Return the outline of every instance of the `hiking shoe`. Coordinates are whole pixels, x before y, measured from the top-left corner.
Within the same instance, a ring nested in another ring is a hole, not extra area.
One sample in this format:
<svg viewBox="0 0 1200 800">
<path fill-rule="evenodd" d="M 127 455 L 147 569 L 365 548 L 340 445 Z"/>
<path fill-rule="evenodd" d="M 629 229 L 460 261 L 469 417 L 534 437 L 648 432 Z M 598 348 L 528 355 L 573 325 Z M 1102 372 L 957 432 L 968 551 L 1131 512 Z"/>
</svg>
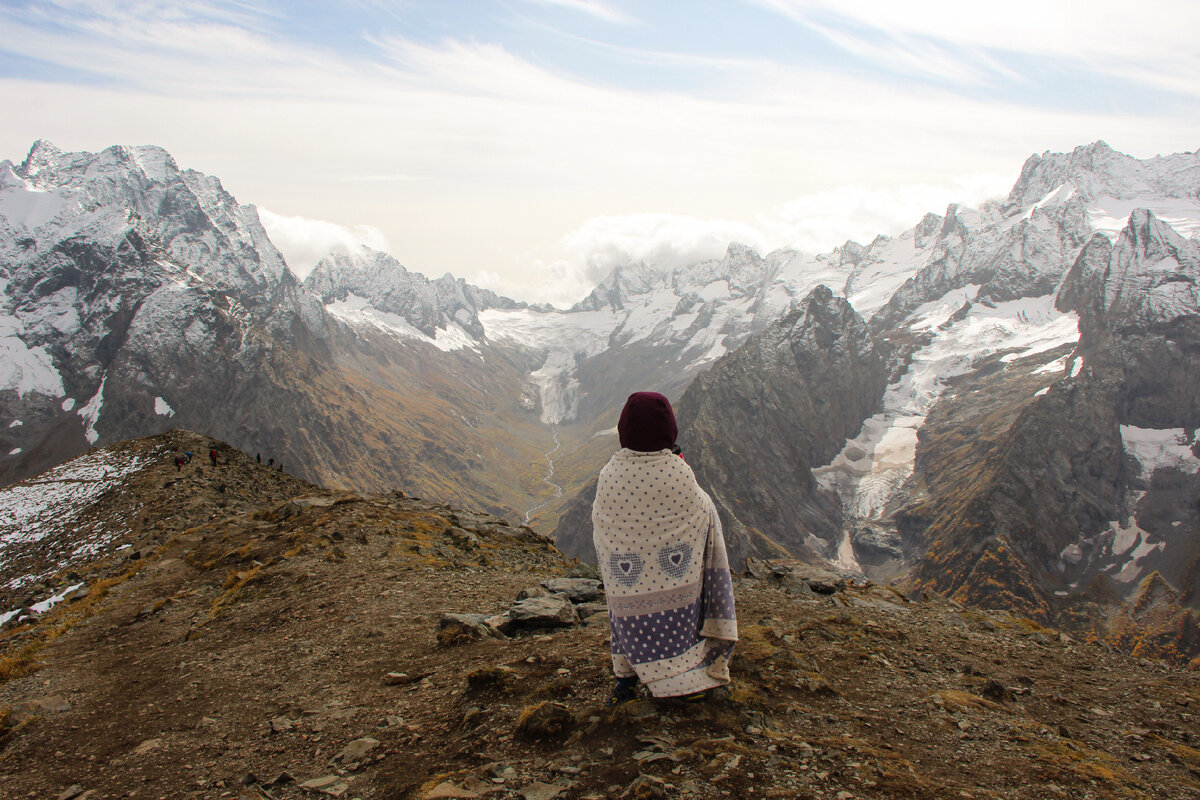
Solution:
<svg viewBox="0 0 1200 800">
<path fill-rule="evenodd" d="M 618 685 L 613 691 L 611 695 L 604 705 L 610 708 L 614 708 L 637 699 L 638 695 L 636 686 L 622 686 Z"/>
</svg>

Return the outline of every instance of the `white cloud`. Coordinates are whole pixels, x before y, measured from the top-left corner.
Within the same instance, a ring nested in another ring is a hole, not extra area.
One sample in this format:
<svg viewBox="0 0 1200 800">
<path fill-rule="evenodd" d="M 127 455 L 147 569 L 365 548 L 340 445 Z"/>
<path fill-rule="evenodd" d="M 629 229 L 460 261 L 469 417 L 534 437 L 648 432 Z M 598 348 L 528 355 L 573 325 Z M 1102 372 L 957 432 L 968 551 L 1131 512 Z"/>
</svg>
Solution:
<svg viewBox="0 0 1200 800">
<path fill-rule="evenodd" d="M 789 247 L 810 253 L 825 252 L 851 239 L 866 244 L 878 234 L 895 235 L 913 226 L 928 212 L 942 213 L 950 203 L 976 207 L 984 201 L 1006 195 L 1014 177 L 997 174 L 981 174 L 968 177 L 949 186 L 921 184 L 891 188 L 870 188 L 859 186 L 845 186 L 796 198 L 760 216 L 756 221 L 764 237 L 774 247 Z"/>
<path fill-rule="evenodd" d="M 633 21 L 627 13 L 609 3 L 598 0 L 532 0 L 537 4 L 547 6 L 558 6 L 581 12 L 606 22 L 614 23 L 627 24 Z"/>
<path fill-rule="evenodd" d="M 284 257 L 290 269 L 300 278 L 306 277 L 320 259 L 336 247 L 351 248 L 363 246 L 386 252 L 389 246 L 387 239 L 379 229 L 368 225 L 359 225 L 348 227 L 325 221 L 277 214 L 259 206 L 258 211 L 260 220 L 269 237 Z"/>
<path fill-rule="evenodd" d="M 761 231 L 748 223 L 731 220 L 705 220 L 681 215 L 661 213 L 644 213 L 632 215 L 592 218 L 564 237 L 562 243 L 578 266 L 582 277 L 593 285 L 616 266 L 639 262 L 669 270 L 702 260 L 721 257 L 731 241 L 739 241 L 761 249 L 767 242 Z"/>
<path fill-rule="evenodd" d="M 1085 7 L 1069 0 L 1009 0 L 1003 3 L 963 3 L 958 0 L 911 0 L 901 3 L 890 0 L 756 0 L 761 5 L 821 31 L 849 51 L 909 70 L 921 72 L 924 56 L 951 77 L 976 74 L 984 55 L 979 51 L 1044 56 L 1084 65 L 1087 69 L 1190 95 L 1200 94 L 1200 85 L 1192 78 L 1200 68 L 1200 52 L 1195 43 L 1195 31 L 1200 30 L 1200 4 L 1187 0 L 1146 0 L 1134 4 L 1123 0 L 1091 0 Z M 866 32 L 873 32 L 876 52 L 867 47 Z M 930 44 L 932 40 L 949 46 L 948 50 Z M 892 43 L 879 43 L 881 37 Z"/>
<path fill-rule="evenodd" d="M 671 52 L 646 54 L 643 60 L 720 78 L 696 91 L 656 91 L 594 83 L 526 59 L 494 42 L 415 43 L 382 34 L 353 57 L 265 35 L 257 26 L 203 12 L 209 3 L 190 2 L 180 13 L 141 13 L 147 6 L 91 2 L 97 18 L 69 26 L 34 25 L 0 4 L 3 49 L 105 78 L 96 86 L 0 78 L 0 107 L 22 110 L 0 120 L 0 156 L 17 157 L 42 136 L 65 148 L 100 149 L 114 143 L 157 143 L 171 151 L 180 165 L 215 174 L 240 201 L 262 205 L 264 223 L 294 270 L 303 274 L 335 243 L 363 243 L 391 252 L 409 268 L 431 274 L 451 271 L 519 299 L 576 299 L 612 264 L 641 259 L 665 264 L 721 255 L 730 239 L 765 250 L 787 245 L 818 252 L 844 240 L 901 230 L 951 201 L 974 203 L 983 196 L 957 181 L 965 174 L 1002 173 L 997 192 L 1015 180 L 1024 157 L 1045 150 L 1067 150 L 1098 138 L 1140 157 L 1194 148 L 1200 117 L 1194 104 L 1154 116 L 1107 107 L 1073 114 L 1043 105 L 997 102 L 822 68 L 795 68 L 748 50 L 720 58 Z M 876 22 L 856 5 L 795 2 L 786 7 L 797 14 L 819 11 L 827 28 L 840 19 L 859 48 L 873 24 L 886 33 L 892 65 L 919 71 L 923 57 L 943 59 L 947 69 L 972 46 L 959 85 L 981 80 L 989 48 L 1005 50 L 988 25 L 1012 25 L 961 7 L 939 19 L 928 3 L 882 5 Z M 1056 3 L 1022 19 L 1021 48 L 1051 50 L 1043 25 L 1064 35 L 1063 58 L 1084 36 L 1055 17 Z M 1138 62 L 1150 83 L 1166 81 L 1157 50 Z M 1160 36 L 1173 53 L 1183 33 L 1140 31 L 1136 37 Z M 1115 33 L 1100 29 L 1107 54 L 1121 46 Z M 1089 18 L 1077 21 L 1088 31 L 1104 27 Z M 1172 69 L 1178 82 L 1199 70 Z M 361 222 L 350 229 L 318 219 Z M 962 48 L 947 46 L 962 26 Z"/>
</svg>

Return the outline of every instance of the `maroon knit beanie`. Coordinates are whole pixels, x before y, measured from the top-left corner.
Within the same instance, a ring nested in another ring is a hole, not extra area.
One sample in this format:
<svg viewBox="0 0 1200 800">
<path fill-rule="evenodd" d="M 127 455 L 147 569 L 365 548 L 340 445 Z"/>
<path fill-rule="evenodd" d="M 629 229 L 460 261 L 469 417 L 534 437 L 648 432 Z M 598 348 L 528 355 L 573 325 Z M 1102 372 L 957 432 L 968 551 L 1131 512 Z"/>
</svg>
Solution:
<svg viewBox="0 0 1200 800">
<path fill-rule="evenodd" d="M 677 435 L 677 425 L 672 408 L 667 398 L 661 394 L 653 392 L 638 392 L 630 395 L 622 411 L 618 425 L 619 440 L 622 447 L 641 452 L 651 452 L 671 448 L 675 443 Z"/>
</svg>

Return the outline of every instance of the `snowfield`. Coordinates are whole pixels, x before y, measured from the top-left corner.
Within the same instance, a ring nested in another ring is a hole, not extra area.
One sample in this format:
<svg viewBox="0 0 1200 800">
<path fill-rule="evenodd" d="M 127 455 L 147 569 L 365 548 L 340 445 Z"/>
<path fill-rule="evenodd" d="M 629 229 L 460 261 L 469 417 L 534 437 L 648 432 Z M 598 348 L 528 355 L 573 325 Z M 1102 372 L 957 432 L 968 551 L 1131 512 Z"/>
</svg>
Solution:
<svg viewBox="0 0 1200 800">
<path fill-rule="evenodd" d="M 104 450 L 97 450 L 52 469 L 34 478 L 0 489 L 0 565 L 7 563 L 6 551 L 17 545 L 33 543 L 51 537 L 70 537 L 74 549 L 79 552 L 99 548 L 123 531 L 84 531 L 75 529 L 78 515 L 107 492 L 119 487 L 128 476 L 142 470 L 146 466 L 140 459 L 126 460 Z M 39 575 L 27 575 L 9 581 L 8 588 L 16 588 L 39 579 Z"/>
</svg>

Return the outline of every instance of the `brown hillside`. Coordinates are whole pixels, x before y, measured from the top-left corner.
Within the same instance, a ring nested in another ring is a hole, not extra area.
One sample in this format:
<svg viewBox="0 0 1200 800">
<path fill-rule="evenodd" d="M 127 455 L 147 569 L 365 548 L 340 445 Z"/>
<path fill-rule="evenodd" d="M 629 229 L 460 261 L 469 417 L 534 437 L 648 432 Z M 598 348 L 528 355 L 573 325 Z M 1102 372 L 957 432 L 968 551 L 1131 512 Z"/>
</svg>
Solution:
<svg viewBox="0 0 1200 800">
<path fill-rule="evenodd" d="M 742 634 L 731 691 L 702 704 L 641 700 L 611 712 L 602 706 L 610 688 L 605 615 L 593 613 L 586 622 L 469 641 L 470 627 L 438 631 L 444 613 L 500 615 L 523 590 L 577 568 L 535 533 L 489 516 L 391 494 L 361 496 L 296 485 L 297 495 L 252 508 L 219 504 L 231 485 L 248 486 L 267 471 L 231 458 L 223 494 L 199 472 L 186 492 L 169 463 L 144 474 L 146 497 L 128 493 L 128 502 L 157 510 L 138 533 L 147 543 L 131 561 L 125 551 L 73 570 L 88 579 L 87 595 L 3 633 L 0 694 L 0 797 L 11 798 L 436 798 L 890 798 L 1194 798 L 1200 794 L 1200 673 L 1129 658 L 1011 616 L 971 611 L 945 601 L 909 602 L 887 589 L 849 586 L 784 565 L 736 580 Z"/>
</svg>

